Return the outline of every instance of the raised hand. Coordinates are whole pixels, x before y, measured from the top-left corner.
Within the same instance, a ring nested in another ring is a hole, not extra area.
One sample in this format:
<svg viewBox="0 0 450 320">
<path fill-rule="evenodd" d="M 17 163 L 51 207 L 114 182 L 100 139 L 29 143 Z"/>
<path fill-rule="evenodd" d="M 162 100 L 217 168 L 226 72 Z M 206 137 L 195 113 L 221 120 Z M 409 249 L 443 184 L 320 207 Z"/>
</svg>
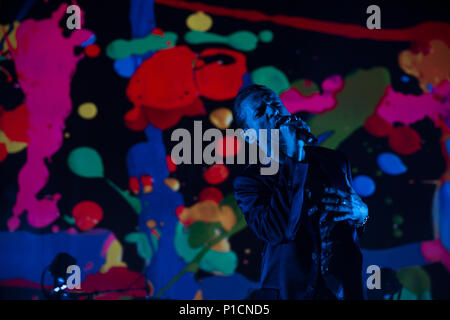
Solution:
<svg viewBox="0 0 450 320">
<path fill-rule="evenodd" d="M 296 130 L 294 126 L 292 125 L 286 124 L 282 124 L 279 129 L 280 131 L 280 141 L 279 139 L 280 147 L 280 151 L 287 155 L 287 156 L 297 158 L 298 150 L 297 140 L 296 135 Z"/>
<path fill-rule="evenodd" d="M 346 177 L 348 190 L 344 190 L 331 187 L 324 188 L 324 196 L 322 199 L 322 203 L 324 206 L 325 211 L 330 212 L 334 215 L 333 220 L 338 221 L 349 220 L 353 221 L 358 225 L 363 225 L 366 221 L 368 217 L 368 208 L 357 193 L 355 191 Z"/>
</svg>

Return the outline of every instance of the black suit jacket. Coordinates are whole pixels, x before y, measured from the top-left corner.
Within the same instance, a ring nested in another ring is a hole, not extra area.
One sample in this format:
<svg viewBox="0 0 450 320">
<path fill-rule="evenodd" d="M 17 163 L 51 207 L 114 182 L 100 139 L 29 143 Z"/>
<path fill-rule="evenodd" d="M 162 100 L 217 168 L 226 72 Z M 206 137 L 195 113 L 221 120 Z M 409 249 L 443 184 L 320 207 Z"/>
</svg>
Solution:
<svg viewBox="0 0 450 320">
<path fill-rule="evenodd" d="M 277 174 L 270 176 L 260 175 L 260 164 L 248 166 L 243 173 L 234 182 L 236 200 L 244 215 L 249 226 L 264 243 L 261 276 L 261 291 L 271 292 L 270 296 L 259 296 L 263 298 L 294 299 L 334 298 L 341 299 L 363 299 L 361 274 L 362 256 L 360 251 L 358 235 L 361 231 L 350 221 L 333 222 L 331 213 L 326 213 L 319 205 L 319 210 L 312 215 L 308 215 L 309 210 L 322 199 L 324 186 L 347 188 L 346 177 L 351 182 L 350 164 L 343 153 L 321 147 L 305 147 L 306 159 L 302 163 L 288 157 L 280 166 Z"/>
</svg>

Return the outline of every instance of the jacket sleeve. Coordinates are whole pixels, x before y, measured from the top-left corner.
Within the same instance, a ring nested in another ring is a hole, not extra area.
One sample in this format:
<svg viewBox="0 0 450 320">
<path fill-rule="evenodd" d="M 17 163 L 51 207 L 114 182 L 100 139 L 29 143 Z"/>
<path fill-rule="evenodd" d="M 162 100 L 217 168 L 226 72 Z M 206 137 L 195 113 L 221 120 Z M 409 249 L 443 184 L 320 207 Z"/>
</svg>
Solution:
<svg viewBox="0 0 450 320">
<path fill-rule="evenodd" d="M 308 165 L 305 163 L 300 163 L 293 159 L 289 158 L 280 166 L 278 175 L 270 176 L 262 176 L 257 174 L 240 176 L 235 179 L 234 183 L 235 195 L 237 203 L 246 219 L 247 223 L 256 235 L 262 240 L 271 244 L 278 244 L 293 240 L 300 225 L 300 219 L 303 200 L 303 188 L 305 183 Z"/>
<path fill-rule="evenodd" d="M 351 165 L 349 160 L 346 156 L 345 158 L 346 166 L 346 174 L 351 187 L 352 185 L 352 180 Z M 365 224 L 361 226 L 356 226 L 358 225 L 354 224 L 357 232 L 358 237 L 360 238 L 363 234 L 365 230 Z"/>
</svg>

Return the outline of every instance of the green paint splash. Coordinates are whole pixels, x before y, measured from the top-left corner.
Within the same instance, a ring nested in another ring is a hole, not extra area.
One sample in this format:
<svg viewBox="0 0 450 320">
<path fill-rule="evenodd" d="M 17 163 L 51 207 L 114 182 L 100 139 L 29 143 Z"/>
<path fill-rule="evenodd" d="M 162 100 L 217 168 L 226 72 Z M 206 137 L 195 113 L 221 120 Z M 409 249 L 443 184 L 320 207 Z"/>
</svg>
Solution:
<svg viewBox="0 0 450 320">
<path fill-rule="evenodd" d="M 431 285 L 431 280 L 429 275 L 422 267 L 416 266 L 412 266 L 403 268 L 397 271 L 397 277 L 402 286 L 407 289 L 416 296 L 416 299 L 426 300 L 430 299 Z"/>
<path fill-rule="evenodd" d="M 235 198 L 233 194 L 229 194 L 224 197 L 224 199 L 220 202 L 219 206 L 227 205 L 231 207 L 233 211 L 236 216 L 236 223 L 231 230 L 223 233 L 207 242 L 207 243 L 202 249 L 198 249 L 197 248 L 198 252 L 188 265 L 184 268 L 176 275 L 172 278 L 166 286 L 156 293 L 155 297 L 157 298 L 162 296 L 165 292 L 185 274 L 189 272 L 197 272 L 200 267 L 201 261 L 214 245 L 226 238 L 229 238 L 240 231 L 244 229 L 247 225 L 244 217 L 241 211 L 236 202 Z"/>
<path fill-rule="evenodd" d="M 270 42 L 272 41 L 274 36 L 272 31 L 268 30 L 264 30 L 260 32 L 258 36 L 259 36 L 260 41 L 265 42 Z"/>
<path fill-rule="evenodd" d="M 320 93 L 320 89 L 318 85 L 314 82 L 310 81 L 306 79 L 300 79 L 293 82 L 292 81 L 291 87 L 297 89 L 302 95 L 307 97 L 312 95 L 316 93 Z"/>
<path fill-rule="evenodd" d="M 290 88 L 290 83 L 286 75 L 282 71 L 277 68 L 273 66 L 265 66 L 257 69 L 252 72 L 251 75 L 253 83 L 266 86 L 271 89 L 278 94 Z"/>
<path fill-rule="evenodd" d="M 140 214 L 142 207 L 139 199 L 131 195 L 128 191 L 120 189 L 117 185 L 110 180 L 104 177 L 104 168 L 102 158 L 98 152 L 94 149 L 89 147 L 80 147 L 73 150 L 68 156 L 67 163 L 71 171 L 77 175 L 86 178 L 105 178 L 106 182 L 124 198 L 137 214 Z"/>
<path fill-rule="evenodd" d="M 119 39 L 115 40 L 108 45 L 106 49 L 106 55 L 112 59 L 121 59 L 126 58 L 132 55 L 142 55 L 150 51 L 155 51 L 168 48 L 176 45 L 178 37 L 176 33 L 170 32 L 165 32 L 164 35 L 160 35 L 150 34 L 146 37 L 137 39 L 129 40 Z"/>
<path fill-rule="evenodd" d="M 75 224 L 76 221 L 75 218 L 67 215 L 64 215 L 63 218 L 67 223 L 73 225 L 71 224 Z"/>
<path fill-rule="evenodd" d="M 199 248 L 203 246 L 207 241 L 215 236 L 215 230 L 223 230 L 222 226 L 220 222 L 210 223 L 201 221 L 197 221 L 189 226 L 189 230 L 188 243 L 191 248 Z"/>
<path fill-rule="evenodd" d="M 147 260 L 151 259 L 151 258 L 153 254 L 152 250 L 148 241 L 148 239 L 145 233 L 139 232 L 135 232 L 129 234 L 125 236 L 125 241 L 129 243 L 136 243 L 138 253 L 140 257 Z"/>
<path fill-rule="evenodd" d="M 67 163 L 71 171 L 75 174 L 82 177 L 87 178 L 104 178 L 104 169 L 102 159 L 101 157 L 95 149 L 88 147 L 80 147 L 73 150 L 69 155 L 67 159 Z"/>
<path fill-rule="evenodd" d="M 196 31 L 193 30 L 186 33 L 184 37 L 185 41 L 191 44 L 220 43 L 228 45 L 237 50 L 244 51 L 252 51 L 256 49 L 258 44 L 259 40 L 263 42 L 268 42 L 272 41 L 273 37 L 273 33 L 269 30 L 265 30 L 259 33 L 259 37 L 253 33 L 249 31 L 244 30 L 235 32 L 227 36 L 220 35 L 215 33 Z"/>
<path fill-rule="evenodd" d="M 334 133 L 322 143 L 322 146 L 332 149 L 335 149 L 356 130 L 362 126 L 367 118 L 373 113 L 376 106 L 386 91 L 386 87 L 390 84 L 390 76 L 388 70 L 382 67 L 378 67 L 367 70 L 360 70 L 346 77 L 345 82 L 345 87 L 336 97 L 338 101 L 337 105 L 334 109 L 322 114 L 314 116 L 309 122 L 312 133 L 317 136 L 328 131 L 334 131 Z"/>
<path fill-rule="evenodd" d="M 137 214 L 140 214 L 142 208 L 141 201 L 137 198 L 131 195 L 128 190 L 123 190 L 110 180 L 106 178 L 107 183 L 123 197 L 133 209 Z"/>
</svg>

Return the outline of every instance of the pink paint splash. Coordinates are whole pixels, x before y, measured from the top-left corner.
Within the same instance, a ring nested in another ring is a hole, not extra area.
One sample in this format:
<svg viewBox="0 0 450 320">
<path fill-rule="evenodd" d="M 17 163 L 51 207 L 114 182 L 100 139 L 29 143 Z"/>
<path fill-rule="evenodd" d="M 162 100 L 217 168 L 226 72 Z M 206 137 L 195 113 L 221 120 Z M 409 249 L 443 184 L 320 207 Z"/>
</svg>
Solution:
<svg viewBox="0 0 450 320">
<path fill-rule="evenodd" d="M 439 238 L 431 241 L 425 241 L 421 243 L 421 252 L 425 260 L 430 263 L 441 262 L 446 268 L 450 273 L 450 252 L 446 250 L 446 249 L 441 242 Z"/>
<path fill-rule="evenodd" d="M 111 245 L 116 239 L 115 235 L 112 233 L 110 233 L 110 234 L 106 240 L 104 241 L 101 252 L 101 257 L 106 257 L 106 255 Z"/>
<path fill-rule="evenodd" d="M 449 98 L 450 92 L 450 81 L 445 81 L 434 88 L 432 93 L 424 93 L 419 96 L 396 92 L 388 85 L 387 90 L 376 111 L 378 115 L 389 123 L 400 122 L 405 125 L 409 125 L 423 119 L 427 116 L 436 123 L 440 117 L 446 118 L 444 117 L 450 113 L 450 102 Z"/>
<path fill-rule="evenodd" d="M 321 113 L 333 109 L 337 104 L 336 94 L 344 88 L 344 81 L 340 75 L 334 75 L 322 81 L 322 87 L 323 93 L 313 93 L 312 95 L 306 96 L 302 95 L 296 88 L 291 88 L 287 90 L 280 95 L 281 100 L 290 113 L 296 113 L 302 111 L 306 111 L 312 113 Z"/>
<path fill-rule="evenodd" d="M 89 261 L 89 263 L 88 261 L 83 269 L 86 273 L 88 271 L 92 269 L 93 269 L 94 265 L 92 261 Z"/>
<path fill-rule="evenodd" d="M 92 32 L 85 30 L 75 30 L 69 38 L 64 38 L 59 23 L 65 13 L 67 5 L 63 4 L 53 13 L 51 18 L 39 21 L 27 20 L 21 24 L 17 31 L 17 49 L 12 52 L 21 87 L 24 92 L 29 115 L 29 128 L 28 132 L 29 142 L 27 153 L 27 161 L 18 176 L 19 190 L 13 212 L 13 217 L 8 220 L 8 227 L 10 231 L 16 230 L 20 224 L 19 216 L 27 211 L 27 218 L 30 225 L 37 228 L 42 228 L 52 223 L 59 215 L 57 203 L 60 198 L 60 194 L 48 195 L 39 200 L 36 196 L 48 181 L 49 173 L 44 161 L 46 159 L 51 160 L 51 156 L 62 146 L 62 134 L 65 127 L 65 121 L 71 112 L 72 106 L 70 95 L 70 83 L 78 62 L 84 55 L 74 56 L 74 47 L 83 43 L 92 36 Z"/>
</svg>

